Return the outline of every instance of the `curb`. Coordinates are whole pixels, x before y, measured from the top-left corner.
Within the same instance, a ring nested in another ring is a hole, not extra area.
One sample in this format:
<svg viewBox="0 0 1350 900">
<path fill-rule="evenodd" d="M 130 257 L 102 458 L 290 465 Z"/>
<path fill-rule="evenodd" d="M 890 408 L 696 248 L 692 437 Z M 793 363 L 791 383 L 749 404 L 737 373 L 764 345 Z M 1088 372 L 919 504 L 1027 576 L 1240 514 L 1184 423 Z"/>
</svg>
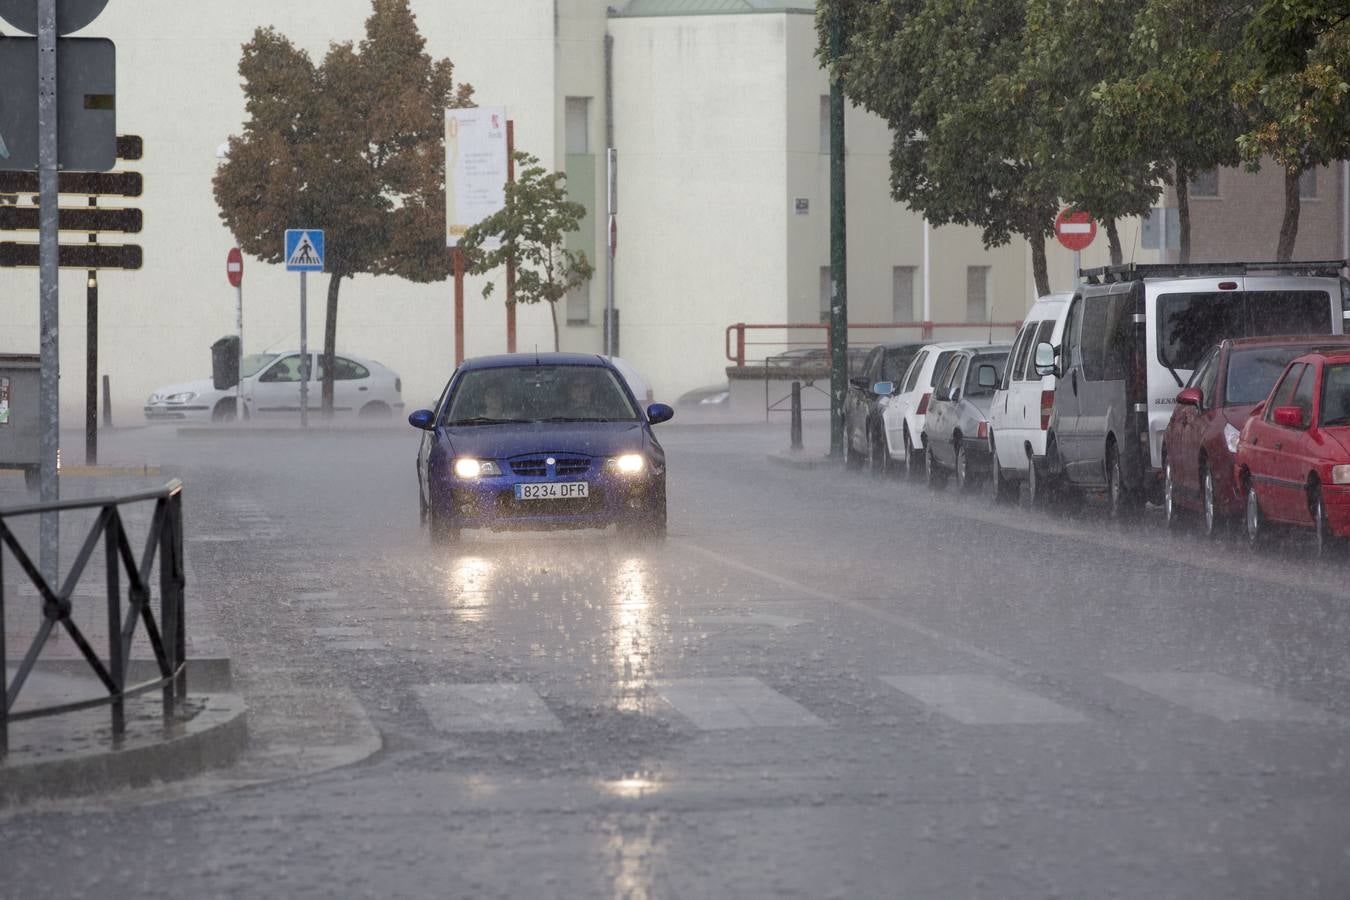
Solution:
<svg viewBox="0 0 1350 900">
<path fill-rule="evenodd" d="M 803 470 L 807 470 L 819 468 L 831 468 L 839 466 L 837 461 L 816 451 L 803 450 L 799 451 L 786 450 L 768 454 L 768 460 L 782 466 Z"/>
<path fill-rule="evenodd" d="M 361 425 L 357 424 L 337 425 L 313 425 L 307 428 L 301 428 L 297 426 L 250 426 L 239 428 L 227 426 L 181 426 L 176 429 L 177 437 L 189 438 L 219 437 L 226 438 L 277 437 L 301 437 L 312 434 L 353 436 L 354 435 L 380 435 L 394 432 L 398 427 L 394 424 L 387 422 L 381 424 Z"/>
<path fill-rule="evenodd" d="M 189 694 L 186 703 L 201 707 L 191 719 L 173 726 L 176 733 L 166 739 L 157 711 L 161 702 L 157 693 L 134 699 L 155 712 L 141 715 L 142 721 L 128 723 L 128 732 L 121 748 L 103 749 L 110 746 L 109 726 L 103 725 L 96 736 L 103 748 L 67 754 L 59 758 L 22 762 L 23 748 L 11 748 L 10 761 L 0 764 L 0 808 L 39 799 L 80 796 L 163 781 L 183 779 L 211 768 L 231 765 L 243 752 L 248 741 L 246 704 L 237 693 Z M 132 705 L 128 703 L 128 720 L 132 719 Z M 11 743 L 16 738 L 11 729 Z"/>
<path fill-rule="evenodd" d="M 204 657 L 189 657 L 186 661 L 186 678 L 191 691 L 208 693 L 232 691 L 232 675 L 231 660 L 229 656 L 208 656 Z M 33 671 L 69 677 L 90 676 L 89 663 L 81 657 L 61 658 L 38 658 Z M 158 679 L 160 675 L 157 661 L 140 657 L 127 660 L 126 679 L 131 684 Z"/>
</svg>

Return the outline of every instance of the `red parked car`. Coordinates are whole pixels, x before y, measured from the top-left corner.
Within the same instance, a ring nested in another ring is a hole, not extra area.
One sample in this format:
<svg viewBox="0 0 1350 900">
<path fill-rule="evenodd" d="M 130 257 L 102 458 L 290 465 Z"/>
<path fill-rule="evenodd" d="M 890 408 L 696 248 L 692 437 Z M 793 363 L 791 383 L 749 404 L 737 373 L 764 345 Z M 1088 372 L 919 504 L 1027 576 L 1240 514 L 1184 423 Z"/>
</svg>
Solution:
<svg viewBox="0 0 1350 900">
<path fill-rule="evenodd" d="M 1285 337 L 1238 338 L 1223 341 L 1202 358 L 1186 388 L 1178 394 L 1174 410 L 1165 433 L 1163 448 L 1164 478 L 1164 511 L 1169 528 L 1178 524 L 1184 511 L 1200 512 L 1200 528 L 1207 537 L 1215 534 L 1229 521 L 1240 519 L 1245 510 L 1245 497 L 1233 477 L 1235 452 L 1241 428 L 1257 405 L 1263 402 L 1291 359 L 1315 350 L 1350 349 L 1350 337 Z"/>
<path fill-rule="evenodd" d="M 1262 408 L 1252 413 L 1241 433 L 1236 455 L 1235 476 L 1245 495 L 1245 523 L 1249 541 L 1255 545 L 1264 538 L 1270 521 L 1312 527 L 1317 553 L 1324 553 L 1337 538 L 1350 536 L 1350 350 L 1310 352 L 1291 361 Z"/>
</svg>

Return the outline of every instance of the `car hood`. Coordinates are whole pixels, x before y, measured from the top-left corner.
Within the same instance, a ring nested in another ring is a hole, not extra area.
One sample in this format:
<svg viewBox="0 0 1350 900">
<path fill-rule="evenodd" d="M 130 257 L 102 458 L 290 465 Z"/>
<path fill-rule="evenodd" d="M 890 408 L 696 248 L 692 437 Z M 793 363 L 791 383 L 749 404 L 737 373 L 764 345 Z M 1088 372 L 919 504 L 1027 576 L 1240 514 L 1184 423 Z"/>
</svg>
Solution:
<svg viewBox="0 0 1350 900">
<path fill-rule="evenodd" d="M 209 379 L 204 379 L 169 385 L 156 388 L 152 393 L 162 397 L 177 393 L 192 392 L 200 396 L 204 394 L 216 392 L 213 381 Z"/>
<path fill-rule="evenodd" d="M 1222 414 L 1227 422 L 1240 431 L 1247 420 L 1251 415 L 1253 411 L 1259 404 L 1251 404 L 1249 405 L 1243 405 L 1227 406 L 1223 408 Z"/>
<path fill-rule="evenodd" d="M 1343 453 L 1350 457 L 1350 426 L 1332 426 L 1320 428 L 1320 432 L 1340 447 Z"/>
<path fill-rule="evenodd" d="M 600 422 L 598 423 L 481 425 L 444 428 L 443 432 L 455 454 L 487 459 L 505 459 L 526 454 L 551 453 L 565 454 L 570 453 L 603 456 L 642 449 L 645 444 L 645 434 L 641 422 Z"/>
</svg>

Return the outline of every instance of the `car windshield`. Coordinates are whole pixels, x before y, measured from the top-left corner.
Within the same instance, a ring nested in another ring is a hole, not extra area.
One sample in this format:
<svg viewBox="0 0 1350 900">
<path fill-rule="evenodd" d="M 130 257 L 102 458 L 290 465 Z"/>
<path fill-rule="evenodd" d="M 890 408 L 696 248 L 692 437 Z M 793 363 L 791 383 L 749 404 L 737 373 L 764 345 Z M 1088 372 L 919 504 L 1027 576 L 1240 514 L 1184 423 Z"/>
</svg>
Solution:
<svg viewBox="0 0 1350 900">
<path fill-rule="evenodd" d="M 278 354 L 255 354 L 242 357 L 240 364 L 240 372 L 241 376 L 246 378 L 256 374 L 277 358 Z"/>
<path fill-rule="evenodd" d="M 1284 347 L 1267 347 L 1255 349 L 1236 351 L 1230 355 L 1225 386 L 1225 406 L 1255 405 L 1265 399 L 1278 378 L 1292 359 L 1307 350 Z"/>
<path fill-rule="evenodd" d="M 1320 422 L 1321 426 L 1343 426 L 1350 425 L 1350 363 L 1326 365 L 1323 375 Z"/>
<path fill-rule="evenodd" d="M 638 412 L 612 371 L 602 366 L 547 366 L 528 365 L 473 369 L 463 373 L 450 397 L 445 422 L 453 426 L 547 421 L 564 422 L 632 421 L 638 419 Z"/>
</svg>

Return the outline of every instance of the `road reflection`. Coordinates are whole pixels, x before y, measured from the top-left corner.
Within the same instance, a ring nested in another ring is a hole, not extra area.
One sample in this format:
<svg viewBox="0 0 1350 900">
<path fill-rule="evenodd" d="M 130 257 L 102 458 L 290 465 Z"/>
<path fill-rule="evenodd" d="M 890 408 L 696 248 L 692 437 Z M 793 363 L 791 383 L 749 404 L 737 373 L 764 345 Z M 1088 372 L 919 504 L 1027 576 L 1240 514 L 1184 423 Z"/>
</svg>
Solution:
<svg viewBox="0 0 1350 900">
<path fill-rule="evenodd" d="M 626 712 L 644 712 L 651 673 L 652 631 L 653 617 L 650 575 L 645 561 L 635 556 L 620 561 L 611 580 L 611 635 L 612 657 L 616 677 L 617 709 Z"/>
<path fill-rule="evenodd" d="M 456 558 L 450 566 L 448 586 L 450 607 L 465 621 L 475 622 L 483 620 L 486 615 L 496 571 L 496 563 L 482 556 L 470 555 Z"/>
</svg>

